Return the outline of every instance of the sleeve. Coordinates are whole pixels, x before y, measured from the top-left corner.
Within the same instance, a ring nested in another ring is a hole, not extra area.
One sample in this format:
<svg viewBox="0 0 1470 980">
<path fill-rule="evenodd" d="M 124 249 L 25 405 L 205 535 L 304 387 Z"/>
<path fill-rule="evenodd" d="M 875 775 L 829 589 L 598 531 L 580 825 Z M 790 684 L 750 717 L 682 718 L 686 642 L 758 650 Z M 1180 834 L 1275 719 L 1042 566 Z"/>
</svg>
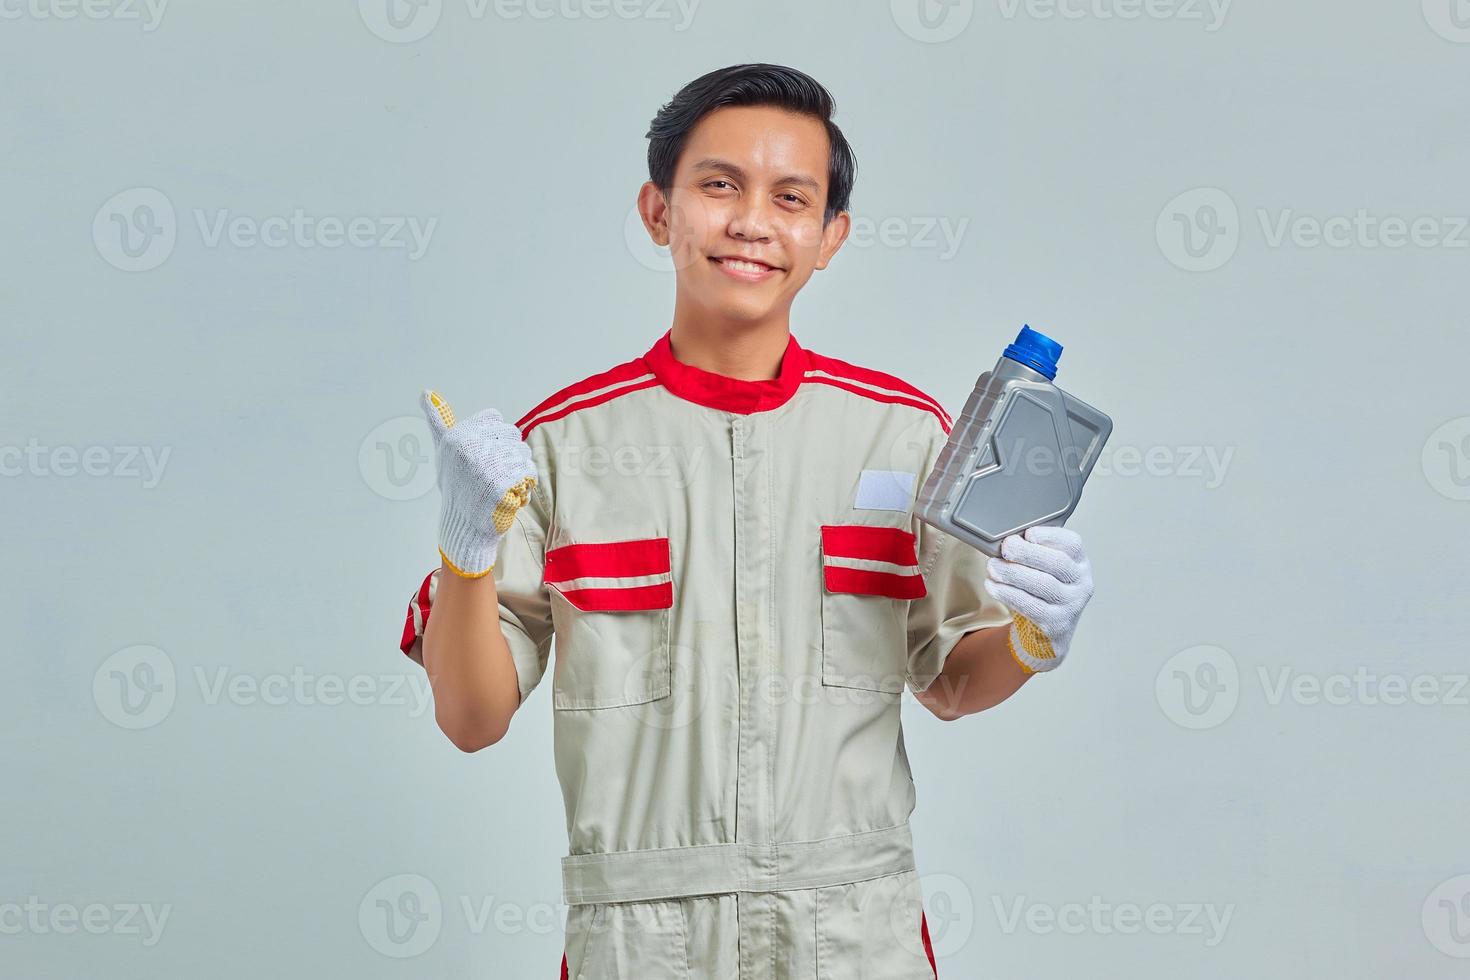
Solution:
<svg viewBox="0 0 1470 980">
<path fill-rule="evenodd" d="M 925 690 L 941 672 L 953 648 L 967 632 L 1012 623 L 1012 612 L 984 589 L 988 556 L 964 541 L 914 518 L 920 567 L 926 590 L 925 596 L 910 601 L 907 622 L 907 677 L 910 688 L 915 691 Z M 942 432 L 937 435 L 928 463 L 932 467 L 946 439 Z"/>
<path fill-rule="evenodd" d="M 549 510 L 539 487 L 516 515 L 514 523 L 501 540 L 492 572 L 499 600 L 499 621 L 516 669 L 521 701 L 525 701 L 543 677 L 548 664 L 553 632 L 549 593 L 544 582 L 545 547 Z M 431 612 L 441 568 L 436 568 L 425 577 L 409 604 L 400 646 L 403 652 L 421 663 L 423 637 Z"/>
</svg>

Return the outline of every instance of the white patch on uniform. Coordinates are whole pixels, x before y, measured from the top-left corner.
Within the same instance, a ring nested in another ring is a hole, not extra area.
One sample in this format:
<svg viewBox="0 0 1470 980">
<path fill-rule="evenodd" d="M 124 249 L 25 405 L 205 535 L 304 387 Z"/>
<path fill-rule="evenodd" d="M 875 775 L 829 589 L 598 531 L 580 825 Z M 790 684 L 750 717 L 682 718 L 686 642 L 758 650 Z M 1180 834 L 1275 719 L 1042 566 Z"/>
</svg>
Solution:
<svg viewBox="0 0 1470 980">
<path fill-rule="evenodd" d="M 893 470 L 863 469 L 860 474 L 855 509 L 907 511 L 912 503 L 917 473 Z"/>
</svg>

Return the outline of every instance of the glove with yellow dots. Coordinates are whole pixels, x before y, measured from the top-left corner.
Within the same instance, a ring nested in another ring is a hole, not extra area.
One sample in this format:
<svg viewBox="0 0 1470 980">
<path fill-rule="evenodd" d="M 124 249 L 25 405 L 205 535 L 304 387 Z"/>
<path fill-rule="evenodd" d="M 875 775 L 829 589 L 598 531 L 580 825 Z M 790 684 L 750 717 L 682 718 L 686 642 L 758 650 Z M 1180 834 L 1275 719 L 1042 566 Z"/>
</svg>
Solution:
<svg viewBox="0 0 1470 980">
<path fill-rule="evenodd" d="M 425 389 L 420 399 L 434 439 L 441 504 L 439 551 L 446 565 L 463 578 L 479 578 L 491 571 L 502 535 L 509 529 L 519 508 L 526 503 L 537 480 L 532 454 L 515 426 L 506 422 L 498 411 L 490 408 L 458 423 L 451 408 L 439 394 Z"/>
<path fill-rule="evenodd" d="M 1057 668 L 1065 657 L 1080 616 L 1094 591 L 1090 564 L 1077 533 L 1064 527 L 1034 526 L 1019 534 L 1008 535 L 1002 542 L 1001 557 L 991 557 L 987 563 L 986 590 L 1014 613 L 1009 639 L 1012 654 L 1028 674 Z"/>
</svg>

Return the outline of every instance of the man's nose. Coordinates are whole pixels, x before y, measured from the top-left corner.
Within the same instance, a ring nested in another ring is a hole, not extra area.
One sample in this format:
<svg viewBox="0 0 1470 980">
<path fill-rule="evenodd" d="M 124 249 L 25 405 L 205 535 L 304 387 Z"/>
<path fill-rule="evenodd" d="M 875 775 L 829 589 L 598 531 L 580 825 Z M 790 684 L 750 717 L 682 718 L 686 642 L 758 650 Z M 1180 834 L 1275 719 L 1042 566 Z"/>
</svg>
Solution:
<svg viewBox="0 0 1470 980">
<path fill-rule="evenodd" d="M 758 195 L 752 195 L 740 199 L 734 206 L 728 228 L 730 235 L 745 240 L 770 240 L 773 225 L 769 202 L 763 197 Z"/>
</svg>

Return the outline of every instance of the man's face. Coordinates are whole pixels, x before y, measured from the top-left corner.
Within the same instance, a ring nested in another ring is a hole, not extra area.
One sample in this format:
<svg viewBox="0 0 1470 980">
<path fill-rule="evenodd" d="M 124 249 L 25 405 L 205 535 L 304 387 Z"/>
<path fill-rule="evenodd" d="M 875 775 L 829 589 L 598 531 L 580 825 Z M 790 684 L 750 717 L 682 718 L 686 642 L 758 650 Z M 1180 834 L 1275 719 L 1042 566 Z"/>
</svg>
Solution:
<svg viewBox="0 0 1470 980">
<path fill-rule="evenodd" d="M 772 107 L 725 107 L 705 115 L 692 131 L 679 159 L 667 199 L 650 181 L 640 191 L 639 209 L 655 243 L 669 246 L 677 270 L 679 298 L 715 315 L 738 321 L 754 321 L 784 314 L 815 269 L 824 269 L 847 235 L 849 218 L 844 211 L 823 227 L 828 188 L 829 141 L 822 121 Z"/>
</svg>

